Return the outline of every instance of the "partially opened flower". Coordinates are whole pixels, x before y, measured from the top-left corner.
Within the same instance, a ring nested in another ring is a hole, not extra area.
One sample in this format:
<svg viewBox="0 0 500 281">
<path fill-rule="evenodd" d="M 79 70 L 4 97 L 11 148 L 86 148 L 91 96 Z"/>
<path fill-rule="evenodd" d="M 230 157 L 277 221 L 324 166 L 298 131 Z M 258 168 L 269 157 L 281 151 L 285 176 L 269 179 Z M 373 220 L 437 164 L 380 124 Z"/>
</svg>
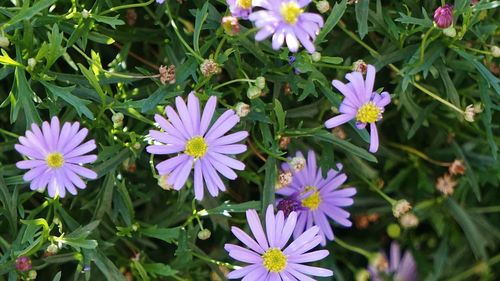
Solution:
<svg viewBox="0 0 500 281">
<path fill-rule="evenodd" d="M 165 110 L 168 120 L 156 113 L 155 119 L 163 131 L 151 130 L 149 135 L 159 143 L 147 147 L 147 151 L 152 154 L 176 154 L 175 156 L 159 163 L 156 167 L 160 175 L 168 175 L 167 184 L 178 190 L 183 188 L 194 166 L 194 189 L 196 199 L 202 200 L 204 192 L 204 181 L 210 194 L 214 197 L 218 195 L 219 190 L 225 191 L 225 186 L 218 173 L 231 180 L 235 179 L 238 175 L 232 170 L 243 170 L 245 166 L 242 162 L 228 156 L 244 152 L 248 148 L 243 144 L 235 144 L 248 136 L 248 132 L 242 131 L 225 135 L 229 131 L 238 123 L 240 119 L 233 110 L 226 110 L 213 124 L 211 123 L 217 103 L 216 97 L 210 97 L 202 113 L 199 100 L 194 93 L 190 93 L 186 104 L 180 96 L 175 99 L 177 112 L 170 106 L 167 106 Z"/>
<path fill-rule="evenodd" d="M 229 6 L 230 11 L 232 15 L 233 16 L 238 18 L 247 19 L 252 9 L 252 0 L 226 0 L 226 1 Z"/>
<path fill-rule="evenodd" d="M 396 280 L 397 281 L 413 281 L 417 280 L 417 273 L 416 264 L 411 252 L 405 251 L 401 259 L 401 253 L 400 247 L 397 242 L 392 242 L 390 248 L 390 256 L 389 261 L 384 253 L 380 254 L 378 259 L 372 261 L 368 269 L 370 273 L 372 281 Z"/>
<path fill-rule="evenodd" d="M 24 181 L 31 182 L 29 187 L 33 190 L 44 190 L 48 185 L 48 193 L 50 197 L 65 197 L 67 191 L 75 196 L 77 193 L 76 187 L 83 189 L 87 186 L 81 178 L 96 179 L 98 175 L 93 171 L 82 166 L 84 164 L 92 163 L 97 159 L 97 155 L 84 155 L 95 149 L 96 145 L 94 140 L 90 140 L 82 144 L 88 133 L 86 128 L 81 129 L 78 122 L 72 123 L 66 122 L 61 129 L 58 117 L 53 117 L 50 124 L 44 121 L 41 128 L 36 124 L 32 124 L 31 129 L 26 131 L 26 135 L 19 137 L 20 144 L 15 144 L 15 149 L 20 153 L 29 159 L 16 162 L 16 166 L 20 169 L 30 169 L 23 177 Z"/>
<path fill-rule="evenodd" d="M 375 78 L 375 68 L 371 65 L 367 66 L 366 80 L 363 80 L 363 75 L 359 72 L 351 72 L 345 76 L 350 82 L 345 84 L 337 80 L 332 81 L 332 85 L 340 91 L 345 97 L 339 108 L 341 114 L 330 119 L 325 122 L 326 128 L 332 128 L 338 126 L 351 120 L 356 118 L 356 125 L 358 129 L 363 129 L 370 123 L 370 146 L 369 151 L 374 153 L 378 150 L 379 144 L 377 128 L 375 123 L 382 119 L 382 115 L 384 111 L 384 107 L 390 103 L 391 99 L 388 92 L 383 92 L 379 94 L 373 90 Z"/>
<path fill-rule="evenodd" d="M 261 41 L 273 34 L 272 47 L 276 50 L 280 49 L 284 42 L 285 42 L 291 52 L 297 52 L 299 47 L 299 41 L 311 54 L 315 52 L 315 47 L 313 43 L 316 37 L 324 23 L 322 18 L 319 14 L 309 13 L 304 11 L 305 6 L 309 4 L 312 0 L 254 0 L 253 7 L 262 7 L 263 9 L 250 14 L 249 19 L 255 23 L 255 26 L 260 30 L 256 33 L 255 40 Z"/>
<path fill-rule="evenodd" d="M 277 194 L 285 196 L 285 200 L 293 202 L 300 201 L 301 208 L 296 207 L 297 204 L 284 204 L 289 210 L 291 206 L 295 206 L 298 217 L 297 224 L 294 231 L 294 237 L 296 238 L 313 226 L 317 226 L 320 228 L 321 244 L 326 245 L 326 239 L 333 240 L 334 238 L 333 232 L 328 218 L 343 226 L 349 227 L 353 224 L 349 221 L 350 214 L 342 208 L 353 204 L 352 196 L 357 193 L 354 187 L 338 189 L 346 181 L 347 176 L 343 173 L 330 169 L 324 179 L 321 169 L 316 167 L 316 156 L 313 151 L 309 151 L 307 162 L 302 170 L 296 171 L 292 169 L 288 163 L 282 164 L 282 170 L 291 170 L 293 173 L 293 179 L 291 184 L 276 191 Z M 296 157 L 303 157 L 302 153 L 298 152 Z M 339 170 L 342 168 L 342 164 L 336 164 Z"/>
<path fill-rule="evenodd" d="M 246 245 L 249 249 L 232 244 L 226 244 L 225 247 L 231 257 L 239 261 L 250 264 L 230 272 L 227 276 L 230 279 L 237 279 L 241 278 L 246 281 L 263 280 L 270 280 L 274 281 L 283 280 L 315 280 L 308 276 L 328 277 L 333 275 L 332 271 L 327 269 L 305 265 L 302 263 L 318 261 L 328 256 L 329 252 L 326 250 L 309 251 L 317 246 L 320 242 L 321 238 L 318 234 L 319 228 L 315 226 L 309 229 L 289 244 L 288 243 L 297 221 L 297 215 L 294 211 L 286 218 L 281 210 L 275 216 L 273 206 L 269 205 L 267 209 L 265 223 L 265 233 L 256 210 L 248 210 L 246 213 L 247 220 L 255 240 L 239 228 L 232 227 L 232 232 L 242 243 Z"/>
<path fill-rule="evenodd" d="M 453 6 L 448 4 L 443 5 L 445 6 L 439 7 L 437 8 L 434 13 L 434 21 L 437 26 L 442 29 L 444 29 L 450 27 L 453 23 Z"/>
</svg>

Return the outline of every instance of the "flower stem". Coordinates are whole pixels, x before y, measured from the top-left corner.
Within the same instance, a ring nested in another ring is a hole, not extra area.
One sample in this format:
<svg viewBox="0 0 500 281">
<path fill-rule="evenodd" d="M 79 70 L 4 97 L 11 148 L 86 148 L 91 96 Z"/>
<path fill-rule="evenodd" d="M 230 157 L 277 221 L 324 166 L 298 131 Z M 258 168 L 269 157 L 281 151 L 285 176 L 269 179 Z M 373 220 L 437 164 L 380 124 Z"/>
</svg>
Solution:
<svg viewBox="0 0 500 281">
<path fill-rule="evenodd" d="M 456 275 L 452 278 L 445 280 L 448 281 L 453 281 L 470 280 L 470 277 L 478 272 L 482 264 L 478 264 L 461 273 Z M 486 262 L 484 262 L 483 266 L 491 267 L 492 266 L 500 262 L 500 254 L 495 256 Z"/>
<path fill-rule="evenodd" d="M 420 90 L 434 99 L 456 111 L 463 115 L 464 111 L 432 92 L 415 81 L 411 80 L 410 83 Z M 376 59 L 381 57 L 380 53 L 379 53 L 357 37 L 357 35 L 352 32 L 348 30 L 344 22 L 340 21 L 338 25 L 349 37 L 358 43 L 370 52 Z M 403 76 L 402 71 L 393 64 L 388 64 L 389 67 L 399 75 Z"/>
<path fill-rule="evenodd" d="M 348 244 L 337 237 L 334 240 L 338 245 L 348 250 L 359 254 L 363 256 L 369 260 L 372 258 L 373 254 L 365 250 L 355 246 Z"/>
<path fill-rule="evenodd" d="M 166 11 L 168 16 L 170 20 L 170 24 L 171 24 L 177 36 L 180 41 L 189 52 L 190 53 L 196 58 L 200 61 L 202 61 L 204 60 L 199 54 L 194 51 L 184 39 L 180 33 L 177 25 L 173 19 L 174 19 L 172 15 L 168 3 L 166 6 Z"/>
<path fill-rule="evenodd" d="M 228 85 L 231 84 L 239 82 L 245 82 L 254 83 L 255 81 L 255 79 L 248 79 L 242 78 L 240 79 L 236 79 L 228 81 L 224 83 L 218 85 L 213 88 L 213 90 L 215 90 Z"/>
<path fill-rule="evenodd" d="M 447 167 L 451 165 L 453 163 L 437 161 L 431 158 L 422 152 L 412 147 L 404 145 L 391 142 L 387 143 L 391 146 L 407 152 L 415 155 L 433 164 L 440 166 Z"/>
<path fill-rule="evenodd" d="M 99 15 L 104 15 L 109 13 L 124 9 L 135 8 L 139 7 L 143 7 L 147 6 L 155 1 L 156 0 L 150 0 L 150 1 L 142 3 L 129 4 L 125 5 L 117 6 L 110 8 L 110 9 L 103 12 Z"/>
</svg>

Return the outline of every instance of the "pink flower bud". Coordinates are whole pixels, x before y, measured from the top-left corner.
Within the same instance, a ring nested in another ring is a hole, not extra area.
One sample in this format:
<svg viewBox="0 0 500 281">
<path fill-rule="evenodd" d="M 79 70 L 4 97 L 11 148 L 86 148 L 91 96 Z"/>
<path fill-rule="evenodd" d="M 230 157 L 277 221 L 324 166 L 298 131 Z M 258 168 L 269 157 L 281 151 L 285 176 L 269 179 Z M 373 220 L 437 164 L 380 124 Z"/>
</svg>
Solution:
<svg viewBox="0 0 500 281">
<path fill-rule="evenodd" d="M 453 6 L 448 4 L 445 5 L 441 7 L 439 7 L 435 10 L 434 17 L 434 21 L 438 27 L 444 29 L 450 27 L 453 23 Z"/>
</svg>

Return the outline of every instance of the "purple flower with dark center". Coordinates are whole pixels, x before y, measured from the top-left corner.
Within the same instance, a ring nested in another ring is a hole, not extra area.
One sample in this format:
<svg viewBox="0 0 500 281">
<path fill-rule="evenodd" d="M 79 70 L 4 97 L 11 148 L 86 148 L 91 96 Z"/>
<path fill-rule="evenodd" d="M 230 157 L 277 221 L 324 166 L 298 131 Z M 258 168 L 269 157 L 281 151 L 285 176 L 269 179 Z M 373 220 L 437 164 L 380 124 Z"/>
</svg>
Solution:
<svg viewBox="0 0 500 281">
<path fill-rule="evenodd" d="M 275 217 L 273 206 L 269 205 L 267 209 L 265 223 L 265 233 L 256 210 L 248 210 L 246 213 L 247 220 L 255 240 L 239 228 L 233 226 L 231 230 L 234 235 L 250 249 L 248 249 L 232 244 L 225 244 L 225 248 L 231 257 L 239 261 L 250 264 L 230 272 L 227 276 L 230 279 L 237 279 L 241 278 L 246 281 L 263 280 L 269 281 L 290 280 L 315 280 L 308 276 L 328 277 L 333 275 L 332 271 L 327 269 L 305 265 L 301 263 L 318 261 L 328 256 L 329 252 L 326 250 L 309 251 L 317 246 L 320 242 L 321 238 L 318 234 L 319 228 L 315 226 L 309 229 L 289 244 L 288 243 L 297 222 L 297 213 L 292 212 L 286 219 L 283 212 L 279 210 Z"/>
<path fill-rule="evenodd" d="M 450 27 L 453 23 L 453 6 L 448 4 L 445 5 L 437 8 L 434 13 L 434 21 L 439 28 L 444 29 Z"/>
<path fill-rule="evenodd" d="M 151 130 L 149 135 L 159 143 L 146 147 L 147 151 L 152 154 L 178 154 L 173 157 L 159 163 L 156 167 L 160 175 L 167 175 L 167 184 L 172 185 L 175 190 L 183 188 L 194 166 L 194 192 L 197 200 L 202 200 L 204 193 L 204 181 L 210 194 L 214 197 L 218 195 L 219 189 L 225 192 L 225 186 L 218 173 L 229 179 L 234 180 L 238 175 L 232 170 L 242 170 L 246 167 L 242 162 L 227 156 L 245 152 L 247 148 L 245 144 L 235 144 L 248 136 L 248 132 L 241 131 L 228 135 L 224 135 L 238 123 L 240 119 L 233 110 L 227 110 L 210 126 L 216 108 L 217 100 L 215 96 L 210 97 L 202 113 L 201 113 L 199 100 L 194 93 L 189 93 L 187 101 L 187 105 L 180 96 L 175 99 L 177 112 L 170 106 L 167 106 L 165 110 L 168 120 L 156 113 L 155 119 L 163 131 Z"/>
<path fill-rule="evenodd" d="M 400 247 L 397 242 L 392 242 L 390 249 L 390 258 L 388 261 L 385 254 L 381 253 L 379 257 L 367 268 L 370 273 L 372 281 L 380 281 L 389 280 L 386 278 L 394 278 L 390 280 L 403 281 L 413 281 L 417 280 L 417 273 L 416 264 L 413 256 L 410 251 L 405 251 L 402 258 L 401 257 L 402 251 L 401 253 Z"/>
<path fill-rule="evenodd" d="M 279 201 L 278 202 L 277 209 L 284 212 L 285 217 L 288 217 L 291 212 L 295 212 L 300 211 L 305 209 L 306 208 L 302 207 L 301 202 L 297 200 L 294 198 L 287 198 Z"/>
<path fill-rule="evenodd" d="M 356 119 L 356 126 L 359 130 L 365 128 L 367 124 L 370 124 L 370 144 L 369 151 L 374 153 L 378 150 L 379 144 L 376 122 L 381 120 L 384 107 L 390 103 L 391 99 L 388 92 L 383 92 L 379 94 L 373 90 L 375 78 L 375 68 L 371 65 L 367 66 L 366 80 L 363 80 L 363 75 L 359 72 L 351 72 L 345 76 L 351 82 L 346 84 L 336 80 L 332 81 L 332 85 L 340 91 L 345 97 L 339 108 L 341 114 L 330 119 L 325 122 L 325 126 L 328 128 L 336 127 L 353 119 Z"/>
<path fill-rule="evenodd" d="M 226 0 L 226 1 L 229 6 L 232 16 L 244 19 L 248 19 L 249 14 L 251 13 L 252 7 L 252 0 Z"/>
<path fill-rule="evenodd" d="M 16 162 L 16 166 L 20 169 L 30 169 L 22 178 L 27 182 L 31 182 L 30 185 L 31 190 L 45 190 L 48 184 L 48 195 L 53 198 L 57 195 L 62 198 L 66 196 L 66 190 L 73 195 L 78 194 L 75 186 L 81 189 L 85 188 L 87 184 L 80 178 L 97 179 L 97 174 L 93 171 L 82 166 L 86 164 L 96 161 L 97 155 L 84 155 L 96 148 L 95 140 L 90 140 L 82 144 L 89 131 L 85 128 L 80 130 L 80 126 L 78 122 L 72 123 L 66 122 L 61 129 L 58 117 L 53 117 L 50 124 L 44 121 L 41 128 L 36 124 L 32 124 L 31 129 L 26 131 L 26 136 L 19 137 L 20 144 L 15 144 L 15 149 L 20 153 L 29 159 Z"/>
<path fill-rule="evenodd" d="M 318 226 L 320 229 L 321 244 L 326 246 L 326 239 L 333 241 L 334 237 L 332 229 L 328 219 L 329 218 L 341 225 L 349 228 L 353 224 L 349 220 L 350 214 L 342 208 L 353 204 L 352 196 L 357 193 L 354 187 L 338 189 L 346 181 L 347 177 L 344 173 L 338 172 L 332 169 L 328 171 L 326 178 L 323 178 L 321 169 L 317 168 L 316 163 L 316 157 L 314 151 L 309 151 L 307 161 L 303 168 L 298 171 L 293 170 L 288 163 L 282 163 L 282 170 L 291 170 L 293 174 L 293 179 L 291 184 L 277 190 L 276 193 L 291 198 L 295 198 L 301 203 L 302 209 L 297 211 L 298 219 L 294 232 L 294 237 L 297 238 L 305 231 L 313 226 Z M 297 152 L 296 157 L 303 157 L 302 152 Z M 337 163 L 337 168 L 341 171 L 342 165 Z"/>
<path fill-rule="evenodd" d="M 250 13 L 249 19 L 254 22 L 256 27 L 260 29 L 256 34 L 255 40 L 261 41 L 273 34 L 272 47 L 276 50 L 280 49 L 284 42 L 285 42 L 291 52 L 297 52 L 299 47 L 299 42 L 311 53 L 315 53 L 315 47 L 313 43 L 323 24 L 323 20 L 320 15 L 312 13 L 304 12 L 304 7 L 309 4 L 312 0 L 254 0 L 253 6 L 261 7 L 265 9 Z"/>
</svg>

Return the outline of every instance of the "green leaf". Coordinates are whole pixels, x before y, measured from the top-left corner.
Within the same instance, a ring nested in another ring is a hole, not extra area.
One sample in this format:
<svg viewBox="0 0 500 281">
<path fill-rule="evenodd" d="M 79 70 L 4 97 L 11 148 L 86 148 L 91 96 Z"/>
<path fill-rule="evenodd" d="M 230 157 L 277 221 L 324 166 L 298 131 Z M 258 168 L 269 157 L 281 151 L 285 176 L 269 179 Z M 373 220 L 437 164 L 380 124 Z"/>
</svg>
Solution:
<svg viewBox="0 0 500 281">
<path fill-rule="evenodd" d="M 364 37 L 368 32 L 368 24 L 369 4 L 369 0 L 358 0 L 355 5 L 356 19 L 356 20 L 358 27 L 358 35 L 359 33 L 361 39 L 365 38 Z"/>
<path fill-rule="evenodd" d="M 492 74 L 484 65 L 477 60 L 477 58 L 472 55 L 471 55 L 464 51 L 457 48 L 451 48 L 475 67 L 483 78 L 487 81 L 490 86 L 495 90 L 496 94 L 500 95 L 500 79 L 499 79 Z"/>
<path fill-rule="evenodd" d="M 57 237 L 53 237 L 55 241 L 61 243 L 66 244 L 78 250 L 81 248 L 86 249 L 95 249 L 98 245 L 97 241 L 95 240 L 88 240 L 81 238 L 71 238 L 65 237 L 61 238 Z"/>
<path fill-rule="evenodd" d="M 285 122 L 286 112 L 284 112 L 281 104 L 278 99 L 275 99 L 274 102 L 274 112 L 275 112 L 278 123 L 278 132 L 281 133 L 285 128 Z"/>
<path fill-rule="evenodd" d="M 344 14 L 346 10 L 347 6 L 347 0 L 343 0 L 339 3 L 336 3 L 334 6 L 323 27 L 319 33 L 315 41 L 318 44 L 322 42 L 323 42 L 326 37 L 337 24 Z"/>
<path fill-rule="evenodd" d="M 99 83 L 98 77 L 89 69 L 87 69 L 81 64 L 77 64 L 80 69 L 80 70 L 85 77 L 93 88 L 96 90 L 100 98 L 103 105 L 106 103 L 106 95 Z"/>
<path fill-rule="evenodd" d="M 181 229 L 181 227 L 168 228 L 159 228 L 156 226 L 151 226 L 153 227 L 144 228 L 139 230 L 141 234 L 150 237 L 154 238 L 159 239 L 168 243 L 172 243 L 179 237 L 179 233 Z"/>
<path fill-rule="evenodd" d="M 144 269 L 150 274 L 168 277 L 168 276 L 172 276 L 177 275 L 178 271 L 173 269 L 169 266 L 162 263 L 152 263 L 148 264 L 143 264 Z"/>
<path fill-rule="evenodd" d="M 106 278 L 105 280 L 122 281 L 127 281 L 124 276 L 116 267 L 112 261 L 99 251 L 93 250 L 91 251 L 87 250 L 83 252 L 88 256 L 89 259 L 93 261 Z"/>
<path fill-rule="evenodd" d="M 268 206 L 268 205 L 273 204 L 275 199 L 275 192 L 277 177 L 277 170 L 276 159 L 272 157 L 268 157 L 264 167 L 265 174 L 263 190 L 262 191 L 262 210 L 264 213 Z"/>
<path fill-rule="evenodd" d="M 203 24 L 207 18 L 208 16 L 208 6 L 209 2 L 207 1 L 206 1 L 202 8 L 197 10 L 195 22 L 195 27 L 193 35 L 193 42 L 194 50 L 199 54 L 200 54 L 199 41 L 201 31 Z"/>
<path fill-rule="evenodd" d="M 75 88 L 75 86 L 63 87 L 57 86 L 52 84 L 45 81 L 40 81 L 45 87 L 48 91 L 58 98 L 60 98 L 75 108 L 79 116 L 83 115 L 92 120 L 95 118 L 93 114 L 86 105 L 91 103 L 90 101 L 82 99 L 72 94 L 72 92 Z"/>
<path fill-rule="evenodd" d="M 103 218 L 105 214 L 110 212 L 112 207 L 113 194 L 114 190 L 115 182 L 115 177 L 114 173 L 107 173 L 105 179 L 100 192 L 96 210 L 95 211 L 95 218 L 99 219 Z"/>
<path fill-rule="evenodd" d="M 34 1 L 34 5 L 30 7 L 28 6 L 30 2 L 31 1 L 25 1 L 23 2 L 24 4 L 20 11 L 16 13 L 14 17 L 12 17 L 9 21 L 5 23 L 3 27 L 4 29 L 19 22 L 24 20 L 28 20 L 43 10 L 47 8 L 56 2 L 56 0 L 37 0 L 39 1 Z"/>
<path fill-rule="evenodd" d="M 104 23 L 111 26 L 113 29 L 116 28 L 116 25 L 124 25 L 125 23 L 125 22 L 119 19 L 118 20 L 119 15 L 112 17 L 97 15 L 92 15 L 92 18 L 99 22 Z"/>
<path fill-rule="evenodd" d="M 102 177 L 120 165 L 129 157 L 130 151 L 129 149 L 123 149 L 123 150 L 113 156 L 94 168 L 94 171 L 98 174 L 98 178 Z"/>
<path fill-rule="evenodd" d="M 26 120 L 26 128 L 28 128 L 34 123 L 41 123 L 41 119 L 36 108 L 33 100 L 35 96 L 35 94 L 31 88 L 27 80 L 26 81 L 25 71 L 17 67 L 15 71 L 16 84 L 14 89 L 12 90 L 16 92 L 17 99 L 17 103 L 13 104 L 13 109 L 11 112 L 11 121 L 13 122 L 17 120 L 17 115 L 22 107 Z"/>
<path fill-rule="evenodd" d="M 453 141 L 452 146 L 456 153 L 458 159 L 462 159 L 463 160 L 466 167 L 465 176 L 471 187 L 478 201 L 481 201 L 481 193 L 476 175 L 472 165 L 470 165 L 469 161 L 465 156 L 460 146 L 455 142 L 454 143 Z"/>
<path fill-rule="evenodd" d="M 332 134 L 324 130 L 322 130 L 313 134 L 312 136 L 317 139 L 323 141 L 333 144 L 349 153 L 369 161 L 376 163 L 377 159 L 370 153 L 365 150 L 346 141 L 340 139 L 336 137 Z"/>
<path fill-rule="evenodd" d="M 220 215 L 224 215 L 229 216 L 230 213 L 236 213 L 245 212 L 250 209 L 257 209 L 261 206 L 261 202 L 259 201 L 250 201 L 238 204 L 233 204 L 227 201 L 221 205 L 215 208 L 199 212 L 199 214 L 203 216 L 208 215 L 213 215 L 215 214 Z"/>
<path fill-rule="evenodd" d="M 24 68 L 24 65 L 18 62 L 11 58 L 7 52 L 3 49 L 1 49 L 2 56 L 0 56 L 0 64 L 12 66 Z"/>
<path fill-rule="evenodd" d="M 335 57 L 325 56 L 321 56 L 321 58 L 320 62 L 322 62 L 328 64 L 337 65 L 342 63 L 343 62 L 343 58 L 341 57 Z"/>
<path fill-rule="evenodd" d="M 14 189 L 11 194 L 4 179 L 3 174 L 3 169 L 5 168 L 0 165 L 0 201 L 2 204 L 2 210 L 7 221 L 9 226 L 9 231 L 14 238 L 17 234 L 17 210 L 16 206 L 17 202 L 17 189 Z"/>
<path fill-rule="evenodd" d="M 444 202 L 450 213 L 463 230 L 471 248 L 476 258 L 480 258 L 487 261 L 486 248 L 486 241 L 481 233 L 478 229 L 473 220 L 466 211 L 451 198 L 449 198 Z"/>
<path fill-rule="evenodd" d="M 54 277 L 52 280 L 53 281 L 60 281 L 61 277 L 61 271 L 59 271 Z"/>
</svg>

